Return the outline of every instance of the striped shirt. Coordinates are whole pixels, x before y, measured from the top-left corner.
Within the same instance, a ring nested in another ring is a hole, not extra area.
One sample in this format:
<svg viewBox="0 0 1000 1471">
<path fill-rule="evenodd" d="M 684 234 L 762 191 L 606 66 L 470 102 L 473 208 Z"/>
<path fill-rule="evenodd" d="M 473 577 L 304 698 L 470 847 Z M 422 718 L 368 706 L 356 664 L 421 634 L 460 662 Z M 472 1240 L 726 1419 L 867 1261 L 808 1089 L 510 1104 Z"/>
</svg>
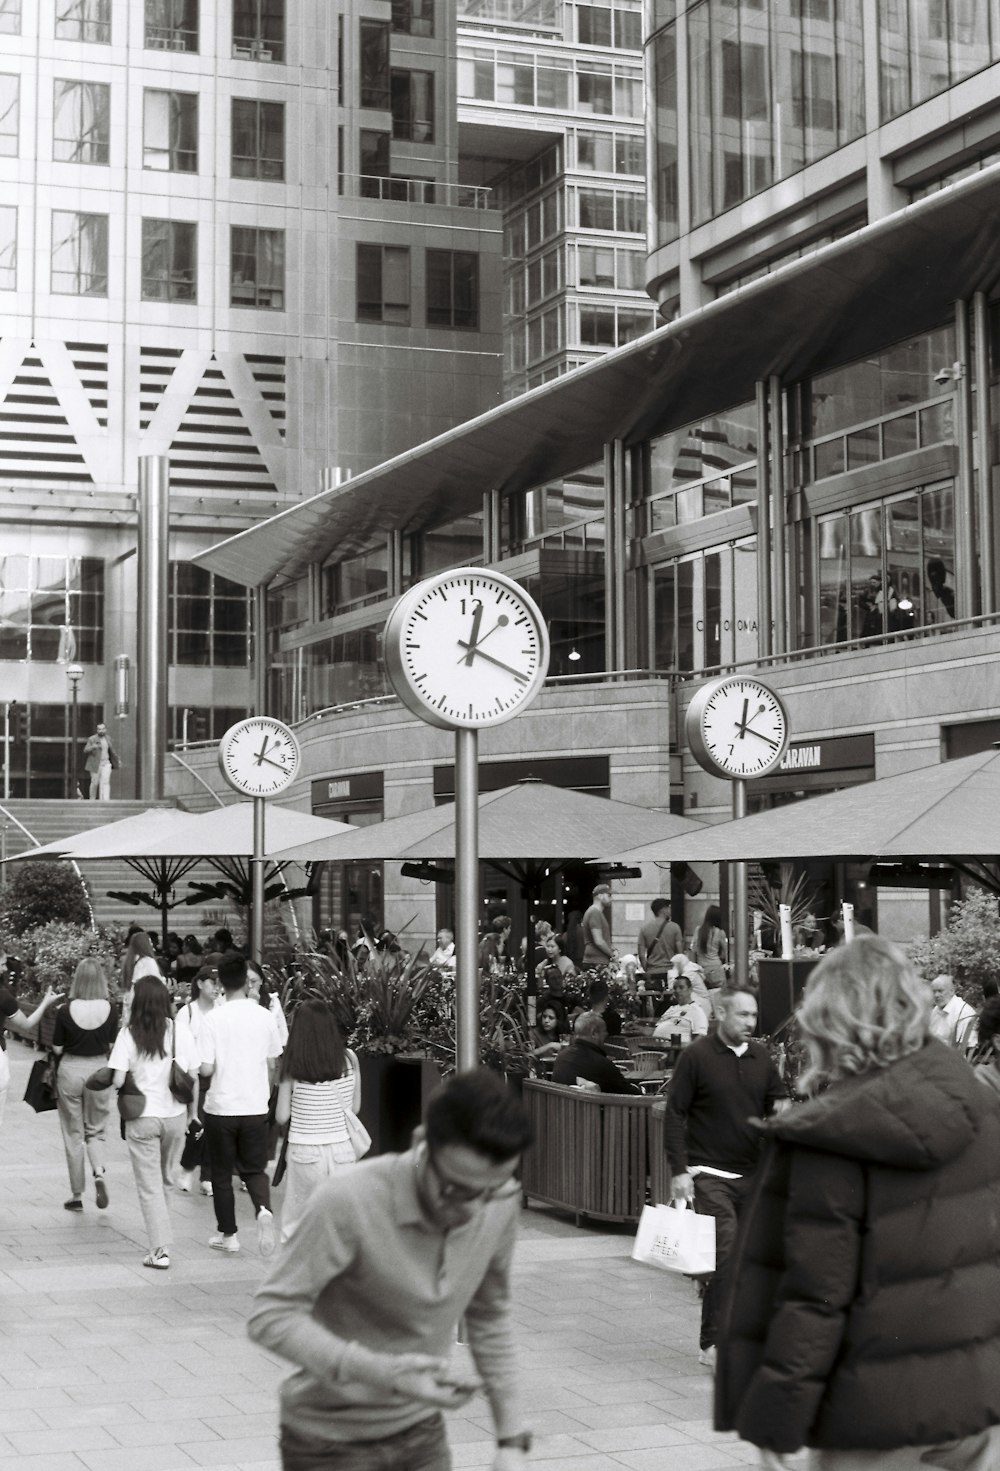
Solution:
<svg viewBox="0 0 1000 1471">
<path fill-rule="evenodd" d="M 347 1070 L 341 1078 L 315 1083 L 292 1080 L 291 1109 L 288 1131 L 288 1144 L 333 1144 L 349 1140 L 343 1110 L 352 1108 L 355 1084 L 355 1064 L 352 1055 L 347 1055 Z"/>
</svg>

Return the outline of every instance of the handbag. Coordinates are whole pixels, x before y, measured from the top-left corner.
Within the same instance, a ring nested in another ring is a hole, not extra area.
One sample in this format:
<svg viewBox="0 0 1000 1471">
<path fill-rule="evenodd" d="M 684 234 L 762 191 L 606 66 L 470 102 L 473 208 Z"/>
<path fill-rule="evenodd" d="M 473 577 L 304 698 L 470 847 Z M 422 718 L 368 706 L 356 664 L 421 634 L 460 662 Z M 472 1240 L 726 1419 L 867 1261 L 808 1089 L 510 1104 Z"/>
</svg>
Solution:
<svg viewBox="0 0 1000 1471">
<path fill-rule="evenodd" d="M 143 1115 L 146 1104 L 146 1095 L 138 1088 L 131 1070 L 128 1070 L 118 1093 L 118 1112 L 124 1121 L 134 1121 Z"/>
<path fill-rule="evenodd" d="M 344 1108 L 344 1117 L 349 1141 L 352 1147 L 356 1160 L 360 1159 L 370 1150 L 372 1142 L 370 1134 L 356 1114 L 350 1109 Z"/>
<path fill-rule="evenodd" d="M 23 1100 L 37 1113 L 49 1111 L 57 1108 L 56 1076 L 59 1059 L 51 1053 L 45 1058 L 39 1058 L 34 1062 L 30 1071 Z"/>
<path fill-rule="evenodd" d="M 631 1255 L 633 1260 L 668 1271 L 690 1276 L 709 1275 L 716 1271 L 716 1223 L 714 1217 L 686 1210 L 686 1201 L 669 1205 L 644 1206 Z"/>
<path fill-rule="evenodd" d="M 171 1022 L 171 1064 L 168 1082 L 169 1091 L 177 1102 L 187 1105 L 193 1103 L 195 1097 L 196 1079 L 176 1061 L 175 1051 L 176 1035 L 176 1024 Z"/>
<path fill-rule="evenodd" d="M 271 1179 L 272 1188 L 280 1185 L 286 1172 L 288 1144 L 288 1132 L 286 1127 L 282 1140 L 275 1167 Z"/>
</svg>

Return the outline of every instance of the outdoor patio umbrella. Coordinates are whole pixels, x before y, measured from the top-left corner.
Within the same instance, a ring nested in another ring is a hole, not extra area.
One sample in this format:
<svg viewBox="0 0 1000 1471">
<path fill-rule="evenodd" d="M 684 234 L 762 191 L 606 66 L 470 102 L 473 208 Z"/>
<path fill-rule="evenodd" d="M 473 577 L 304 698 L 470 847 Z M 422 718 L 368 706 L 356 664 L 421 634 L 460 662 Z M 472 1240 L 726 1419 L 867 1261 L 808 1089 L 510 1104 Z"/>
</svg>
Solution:
<svg viewBox="0 0 1000 1471">
<path fill-rule="evenodd" d="M 688 862 L 761 861 L 783 860 L 815 854 L 825 857 L 947 861 L 992 888 L 997 888 L 997 876 L 985 865 L 995 863 L 1000 852 L 1000 751 L 992 750 L 883 778 L 731 822 L 714 825 L 669 841 L 656 841 L 605 850 L 619 863 L 682 861 Z"/>
<path fill-rule="evenodd" d="M 479 796 L 479 856 L 493 863 L 514 860 L 544 862 L 570 857 L 575 861 L 613 850 L 627 842 L 666 840 L 687 833 L 701 832 L 704 825 L 665 813 L 529 779 Z M 409 860 L 453 860 L 455 856 L 455 803 L 449 803 L 360 828 L 342 836 L 290 846 L 273 854 L 281 859 L 351 861 L 370 859 Z"/>
</svg>

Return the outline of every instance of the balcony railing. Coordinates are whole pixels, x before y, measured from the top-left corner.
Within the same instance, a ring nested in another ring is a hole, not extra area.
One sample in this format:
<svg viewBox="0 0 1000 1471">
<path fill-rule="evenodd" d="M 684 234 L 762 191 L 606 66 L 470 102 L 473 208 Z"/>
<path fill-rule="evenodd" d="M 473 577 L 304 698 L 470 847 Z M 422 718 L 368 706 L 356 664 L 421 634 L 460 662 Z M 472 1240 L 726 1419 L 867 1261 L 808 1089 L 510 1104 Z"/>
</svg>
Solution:
<svg viewBox="0 0 1000 1471">
<path fill-rule="evenodd" d="M 563 24 L 563 9 L 562 0 L 458 0 L 457 16 L 460 24 L 465 21 L 486 23 L 492 25 L 508 25 L 561 32 Z"/>
<path fill-rule="evenodd" d="M 450 183 L 434 180 L 389 176 L 358 175 L 344 177 L 344 190 L 362 197 L 389 201 L 459 207 L 480 210 L 491 208 L 490 199 L 493 190 L 486 187 Z"/>
</svg>

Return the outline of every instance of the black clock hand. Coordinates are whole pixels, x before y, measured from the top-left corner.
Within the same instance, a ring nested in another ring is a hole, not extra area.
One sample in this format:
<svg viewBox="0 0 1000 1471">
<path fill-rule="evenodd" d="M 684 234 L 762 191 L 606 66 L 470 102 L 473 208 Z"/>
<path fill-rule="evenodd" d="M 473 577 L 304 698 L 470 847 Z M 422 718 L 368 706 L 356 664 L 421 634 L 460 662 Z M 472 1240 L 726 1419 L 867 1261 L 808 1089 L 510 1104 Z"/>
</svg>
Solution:
<svg viewBox="0 0 1000 1471">
<path fill-rule="evenodd" d="M 479 649 L 486 640 L 500 628 L 508 626 L 509 620 L 507 615 L 501 614 L 493 627 L 477 641 L 475 637 L 475 630 L 470 644 L 460 643 L 461 647 L 468 649 L 468 653 L 460 658 L 459 663 L 471 664 L 473 652 Z"/>
<path fill-rule="evenodd" d="M 481 647 L 468 644 L 460 640 L 458 645 L 462 648 L 511 674 L 522 683 L 528 683 L 527 676 L 521 671 L 486 652 L 482 651 Z"/>
<path fill-rule="evenodd" d="M 288 770 L 287 764 L 283 761 L 278 761 L 266 756 L 258 756 L 258 765 L 262 762 L 275 766 L 284 771 Z"/>
<path fill-rule="evenodd" d="M 480 601 L 475 608 L 469 646 L 465 658 L 466 665 L 471 665 L 478 639 L 483 616 L 483 605 Z"/>
<path fill-rule="evenodd" d="M 256 761 L 259 766 L 266 758 L 265 753 L 268 748 L 268 739 L 265 735 L 263 744 L 260 751 L 256 756 Z"/>
<path fill-rule="evenodd" d="M 744 737 L 747 729 L 747 715 L 749 703 L 749 697 L 744 699 L 742 715 L 739 725 L 738 734 L 740 738 Z"/>
<path fill-rule="evenodd" d="M 779 742 L 748 725 L 745 732 L 754 736 L 770 745 L 774 749 L 778 748 Z"/>
</svg>

